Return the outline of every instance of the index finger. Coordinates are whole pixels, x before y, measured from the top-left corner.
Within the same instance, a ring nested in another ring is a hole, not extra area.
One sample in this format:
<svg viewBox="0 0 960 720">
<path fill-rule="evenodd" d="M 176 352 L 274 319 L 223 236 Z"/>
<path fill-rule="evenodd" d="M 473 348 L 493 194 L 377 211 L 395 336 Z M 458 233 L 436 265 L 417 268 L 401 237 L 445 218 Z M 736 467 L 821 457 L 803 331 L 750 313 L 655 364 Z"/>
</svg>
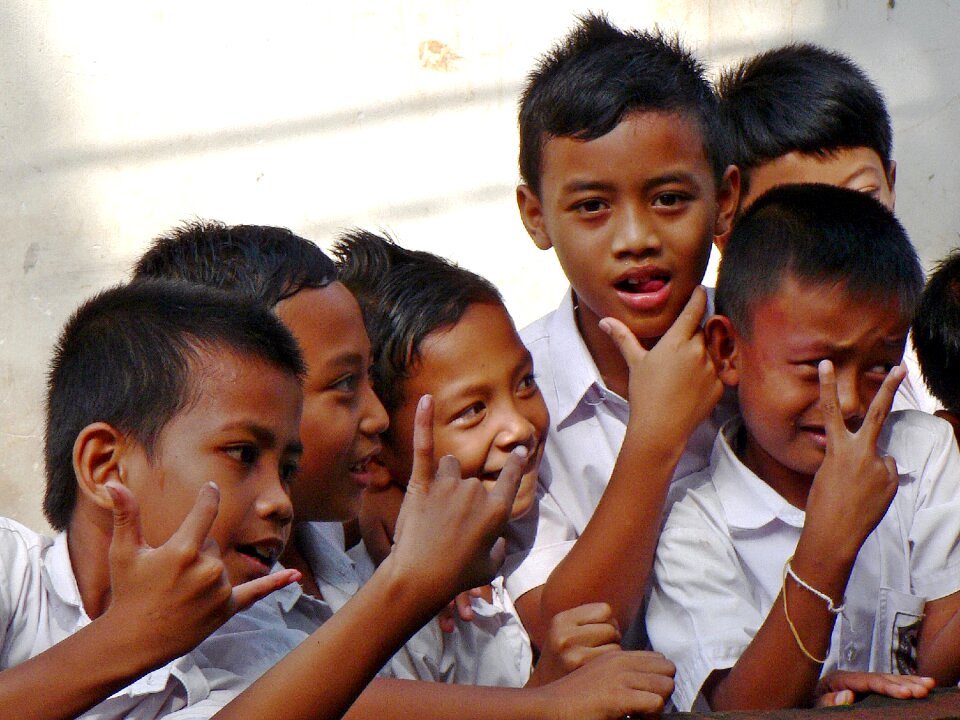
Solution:
<svg viewBox="0 0 960 720">
<path fill-rule="evenodd" d="M 820 394 L 820 405 L 823 416 L 827 438 L 841 436 L 847 430 L 842 415 L 837 387 L 835 370 L 833 364 L 830 360 L 821 360 L 818 365 L 818 371 Z"/>
<path fill-rule="evenodd" d="M 879 390 L 869 405 L 861 430 L 865 430 L 872 441 L 876 441 L 884 423 L 890 413 L 896 392 L 906 373 L 906 369 L 902 361 L 900 364 L 890 370 L 884 380 Z"/>
<path fill-rule="evenodd" d="M 411 476 L 408 483 L 408 489 L 419 487 L 424 490 L 430 486 L 434 473 L 433 414 L 434 410 L 433 399 L 431 395 L 425 395 L 420 398 L 416 409 L 413 432 L 413 455 L 411 471 Z"/>
<path fill-rule="evenodd" d="M 181 543 L 187 547 L 199 550 L 203 545 L 218 514 L 220 495 L 219 487 L 214 482 L 208 482 L 200 490 L 192 508 L 180 526 L 167 542 L 175 544 Z"/>
<path fill-rule="evenodd" d="M 705 289 L 701 286 L 697 286 L 693 291 L 690 298 L 667 333 L 679 333 L 681 337 L 688 338 L 692 337 L 700 327 L 707 307 L 707 297 Z"/>
<path fill-rule="evenodd" d="M 508 516 L 519 489 L 521 478 L 525 469 L 529 452 L 525 446 L 518 446 L 511 451 L 500 473 L 494 486 L 490 491 L 490 495 L 505 507 Z"/>
</svg>

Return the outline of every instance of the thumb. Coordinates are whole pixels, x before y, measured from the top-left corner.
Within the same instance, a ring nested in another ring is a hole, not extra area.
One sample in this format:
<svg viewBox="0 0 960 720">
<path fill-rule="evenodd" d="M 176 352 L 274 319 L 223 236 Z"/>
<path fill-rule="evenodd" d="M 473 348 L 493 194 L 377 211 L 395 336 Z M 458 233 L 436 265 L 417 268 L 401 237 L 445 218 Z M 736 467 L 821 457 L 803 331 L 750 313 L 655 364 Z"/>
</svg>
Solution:
<svg viewBox="0 0 960 720">
<path fill-rule="evenodd" d="M 643 359 L 647 352 L 640 344 L 637 338 L 624 323 L 614 317 L 606 317 L 599 321 L 599 326 L 611 339 L 617 347 L 627 364 L 631 366 Z"/>
<path fill-rule="evenodd" d="M 414 421 L 413 436 L 413 455 L 410 480 L 407 487 L 408 491 L 428 491 L 434 475 L 433 415 L 434 411 L 433 399 L 431 395 L 425 395 L 420 398 L 417 407 Z"/>
<path fill-rule="evenodd" d="M 127 554 L 141 548 L 144 544 L 142 536 L 138 503 L 132 492 L 123 484 L 115 480 L 110 480 L 105 483 L 105 487 L 113 502 L 113 532 L 110 549 L 110 555 Z"/>
</svg>

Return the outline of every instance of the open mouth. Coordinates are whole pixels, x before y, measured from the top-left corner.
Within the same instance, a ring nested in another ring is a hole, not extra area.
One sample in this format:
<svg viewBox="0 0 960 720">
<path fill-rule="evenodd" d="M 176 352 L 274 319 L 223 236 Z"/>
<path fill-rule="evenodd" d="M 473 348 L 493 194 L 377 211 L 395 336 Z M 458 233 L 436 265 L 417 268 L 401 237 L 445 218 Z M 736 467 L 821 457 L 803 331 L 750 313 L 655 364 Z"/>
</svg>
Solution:
<svg viewBox="0 0 960 720">
<path fill-rule="evenodd" d="M 279 554 L 279 549 L 273 549 L 259 548 L 254 545 L 240 545 L 236 547 L 237 552 L 252 558 L 256 560 L 268 568 L 274 565 Z"/>
<path fill-rule="evenodd" d="M 650 294 L 658 292 L 664 288 L 670 280 L 670 274 L 664 271 L 654 271 L 650 273 L 634 274 L 617 282 L 614 287 L 618 290 L 622 292 L 634 294 Z"/>
</svg>

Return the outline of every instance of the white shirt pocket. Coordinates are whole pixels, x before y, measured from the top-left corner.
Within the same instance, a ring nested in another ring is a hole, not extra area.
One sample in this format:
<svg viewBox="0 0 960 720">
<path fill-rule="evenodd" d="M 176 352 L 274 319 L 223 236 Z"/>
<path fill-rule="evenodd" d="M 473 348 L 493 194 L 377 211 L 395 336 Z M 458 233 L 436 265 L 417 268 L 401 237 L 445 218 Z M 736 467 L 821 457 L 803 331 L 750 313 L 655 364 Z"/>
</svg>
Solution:
<svg viewBox="0 0 960 720">
<path fill-rule="evenodd" d="M 875 671 L 902 674 L 917 674 L 917 646 L 925 601 L 924 597 L 907 594 L 887 587 L 880 587 L 870 668 Z"/>
</svg>

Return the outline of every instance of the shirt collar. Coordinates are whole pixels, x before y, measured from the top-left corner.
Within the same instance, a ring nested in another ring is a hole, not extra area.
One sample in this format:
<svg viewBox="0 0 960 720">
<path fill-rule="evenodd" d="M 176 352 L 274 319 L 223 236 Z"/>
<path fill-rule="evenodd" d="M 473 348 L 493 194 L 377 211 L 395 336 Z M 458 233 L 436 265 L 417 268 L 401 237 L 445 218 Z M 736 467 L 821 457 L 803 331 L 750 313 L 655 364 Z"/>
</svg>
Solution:
<svg viewBox="0 0 960 720">
<path fill-rule="evenodd" d="M 558 426 L 565 422 L 592 390 L 598 394 L 601 401 L 605 396 L 614 394 L 605 388 L 599 372 L 577 326 L 575 315 L 572 288 L 569 288 L 556 312 L 550 318 L 548 331 L 550 338 L 550 359 L 556 388 L 558 417 L 554 418 L 554 424 Z"/>
<path fill-rule="evenodd" d="M 60 532 L 54 539 L 53 543 L 46 550 L 43 561 L 43 572 L 48 586 L 58 599 L 65 604 L 78 609 L 85 622 L 89 622 L 84 611 L 81 597 L 70 558 L 66 532 Z"/>
<path fill-rule="evenodd" d="M 737 457 L 732 446 L 742 423 L 741 417 L 735 417 L 724 424 L 715 442 L 711 458 L 711 476 L 728 524 L 731 528 L 743 530 L 755 530 L 777 520 L 797 528 L 803 528 L 805 512 L 791 505 L 780 495 L 745 466 Z"/>
</svg>

